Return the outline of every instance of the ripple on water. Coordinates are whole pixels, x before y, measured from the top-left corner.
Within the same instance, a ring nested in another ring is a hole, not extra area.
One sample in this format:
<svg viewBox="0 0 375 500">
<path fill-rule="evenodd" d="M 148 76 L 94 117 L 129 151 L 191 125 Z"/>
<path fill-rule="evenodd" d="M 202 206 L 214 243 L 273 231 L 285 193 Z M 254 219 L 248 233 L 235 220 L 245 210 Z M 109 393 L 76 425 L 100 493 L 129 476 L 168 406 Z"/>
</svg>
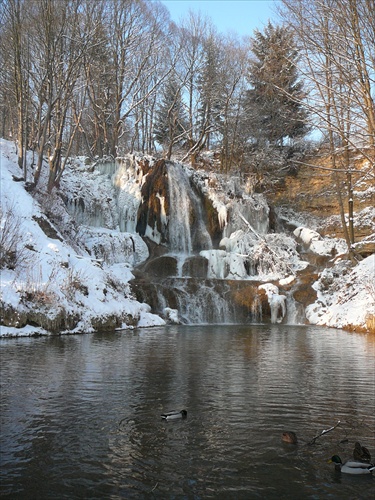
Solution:
<svg viewBox="0 0 375 500">
<path fill-rule="evenodd" d="M 356 440 L 363 442 L 375 457 L 374 418 L 374 368 L 371 341 L 365 336 L 312 328 L 275 325 L 271 327 L 177 327 L 128 333 L 45 339 L 29 342 L 6 341 L 2 346 L 1 381 L 2 424 L 1 435 L 1 493 L 12 498 L 137 498 L 154 496 L 158 498 L 184 497 L 189 498 L 371 498 L 374 486 L 373 478 L 347 478 L 336 473 L 326 461 L 334 452 L 349 458 Z M 189 410 L 187 419 L 171 422 L 161 421 L 160 414 L 173 408 Z M 281 443 L 281 433 L 286 430 L 295 430 L 299 439 L 298 447 Z M 333 431 L 317 439 L 316 445 L 308 446 L 309 441 L 323 430 L 335 425 L 339 419 L 342 423 Z"/>
</svg>

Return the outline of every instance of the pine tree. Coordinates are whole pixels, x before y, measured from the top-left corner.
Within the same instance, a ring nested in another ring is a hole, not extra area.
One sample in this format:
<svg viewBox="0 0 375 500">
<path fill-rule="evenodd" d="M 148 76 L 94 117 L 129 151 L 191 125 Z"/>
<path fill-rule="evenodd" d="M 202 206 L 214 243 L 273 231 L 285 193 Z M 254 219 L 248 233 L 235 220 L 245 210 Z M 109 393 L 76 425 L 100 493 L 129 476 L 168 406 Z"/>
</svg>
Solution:
<svg viewBox="0 0 375 500">
<path fill-rule="evenodd" d="M 288 138 L 293 139 L 304 136 L 307 132 L 306 121 L 306 112 L 302 105 L 304 95 L 302 83 L 299 79 L 296 64 L 298 57 L 298 52 L 293 42 L 293 38 L 288 28 L 282 27 L 275 27 L 269 22 L 262 34 L 259 30 L 255 31 L 251 50 L 255 57 L 250 64 L 248 80 L 252 87 L 247 94 L 248 123 L 251 135 L 255 138 L 258 143 L 265 141 L 272 145 L 283 145 L 284 139 Z"/>
<path fill-rule="evenodd" d="M 183 144 L 185 137 L 185 133 L 187 126 L 186 114 L 182 97 L 181 88 L 176 79 L 173 76 L 166 84 L 162 93 L 160 104 L 156 112 L 154 135 L 156 141 L 168 151 L 167 156 L 169 158 L 174 144 Z"/>
</svg>

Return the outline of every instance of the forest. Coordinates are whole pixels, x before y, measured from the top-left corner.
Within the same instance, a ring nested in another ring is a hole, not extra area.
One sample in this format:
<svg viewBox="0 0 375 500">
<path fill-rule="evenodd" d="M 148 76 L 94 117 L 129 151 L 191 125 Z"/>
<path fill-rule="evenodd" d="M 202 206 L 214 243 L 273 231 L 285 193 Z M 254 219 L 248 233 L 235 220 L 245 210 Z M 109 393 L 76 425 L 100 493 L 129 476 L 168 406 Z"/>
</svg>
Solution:
<svg viewBox="0 0 375 500">
<path fill-rule="evenodd" d="M 329 153 L 330 165 L 321 167 L 333 171 L 343 222 L 345 212 L 349 212 L 349 223 L 345 225 L 345 237 L 349 245 L 354 242 L 353 219 L 353 195 L 356 183 L 374 178 L 375 123 L 374 91 L 375 85 L 375 5 L 373 0 L 283 0 L 279 2 L 279 20 L 244 37 L 219 33 L 210 20 L 192 12 L 178 24 L 172 22 L 167 8 L 156 0 L 5 0 L 0 7 L 0 56 L 2 69 L 0 87 L 0 136 L 16 141 L 18 153 L 18 163 L 26 175 L 26 149 L 34 152 L 33 178 L 27 180 L 34 187 L 38 184 L 44 158 L 48 158 L 49 169 L 48 192 L 58 185 L 70 155 L 82 155 L 91 159 L 109 156 L 116 157 L 134 151 L 170 159 L 173 155 L 194 165 L 203 152 L 213 152 L 220 172 L 254 174 L 268 180 L 310 166 L 306 161 L 307 152 L 324 150 Z M 366 162 L 366 168 L 356 171 L 351 159 L 359 154 Z"/>
</svg>

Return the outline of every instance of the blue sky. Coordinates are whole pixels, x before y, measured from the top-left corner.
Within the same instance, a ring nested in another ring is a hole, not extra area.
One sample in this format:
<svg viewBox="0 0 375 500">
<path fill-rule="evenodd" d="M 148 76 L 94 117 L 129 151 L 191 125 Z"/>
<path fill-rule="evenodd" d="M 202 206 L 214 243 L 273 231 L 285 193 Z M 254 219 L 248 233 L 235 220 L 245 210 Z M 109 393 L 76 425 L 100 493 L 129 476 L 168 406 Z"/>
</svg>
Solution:
<svg viewBox="0 0 375 500">
<path fill-rule="evenodd" d="M 261 31 L 269 19 L 277 20 L 276 8 L 277 0 L 162 0 L 170 12 L 172 20 L 178 22 L 181 18 L 185 17 L 189 10 L 196 12 L 200 12 L 203 16 L 209 17 L 219 32 L 225 33 L 232 30 L 240 35 L 253 35 L 253 31 L 257 28 Z"/>
</svg>

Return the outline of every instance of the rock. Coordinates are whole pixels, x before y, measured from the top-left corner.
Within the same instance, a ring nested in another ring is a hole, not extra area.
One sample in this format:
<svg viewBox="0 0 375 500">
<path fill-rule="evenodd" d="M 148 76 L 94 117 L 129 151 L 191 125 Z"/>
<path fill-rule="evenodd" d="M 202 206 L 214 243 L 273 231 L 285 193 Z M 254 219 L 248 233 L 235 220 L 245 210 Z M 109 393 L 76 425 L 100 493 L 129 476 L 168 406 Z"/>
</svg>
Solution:
<svg viewBox="0 0 375 500">
<path fill-rule="evenodd" d="M 33 220 L 35 220 L 38 224 L 42 230 L 48 237 L 52 239 L 56 239 L 60 241 L 64 241 L 63 240 L 56 230 L 51 224 L 47 218 L 41 217 L 33 216 Z"/>
<path fill-rule="evenodd" d="M 161 278 L 172 277 L 177 276 L 177 261 L 175 257 L 166 255 L 147 261 L 142 267 L 142 272 L 148 276 L 151 276 L 157 278 Z"/>
<path fill-rule="evenodd" d="M 194 256 L 186 259 L 182 268 L 182 275 L 185 276 L 190 276 L 190 277 L 206 279 L 208 270 L 208 261 L 205 257 L 201 256 Z"/>
<path fill-rule="evenodd" d="M 142 236 L 152 236 L 146 232 L 151 228 L 160 235 L 163 235 L 165 232 L 162 227 L 162 210 L 168 217 L 169 211 L 168 183 L 167 166 L 165 160 L 158 160 L 149 172 L 142 187 L 142 202 L 139 207 L 137 217 L 137 222 L 136 231 Z M 149 165 L 143 165 L 142 168 L 145 168 Z M 163 207 L 161 201 L 164 200 Z M 162 239 L 161 243 L 166 243 Z"/>
<path fill-rule="evenodd" d="M 375 253 L 375 240 L 365 240 L 356 243 L 352 245 L 356 253 L 361 255 L 362 257 L 366 257 L 370 255 Z"/>
</svg>

